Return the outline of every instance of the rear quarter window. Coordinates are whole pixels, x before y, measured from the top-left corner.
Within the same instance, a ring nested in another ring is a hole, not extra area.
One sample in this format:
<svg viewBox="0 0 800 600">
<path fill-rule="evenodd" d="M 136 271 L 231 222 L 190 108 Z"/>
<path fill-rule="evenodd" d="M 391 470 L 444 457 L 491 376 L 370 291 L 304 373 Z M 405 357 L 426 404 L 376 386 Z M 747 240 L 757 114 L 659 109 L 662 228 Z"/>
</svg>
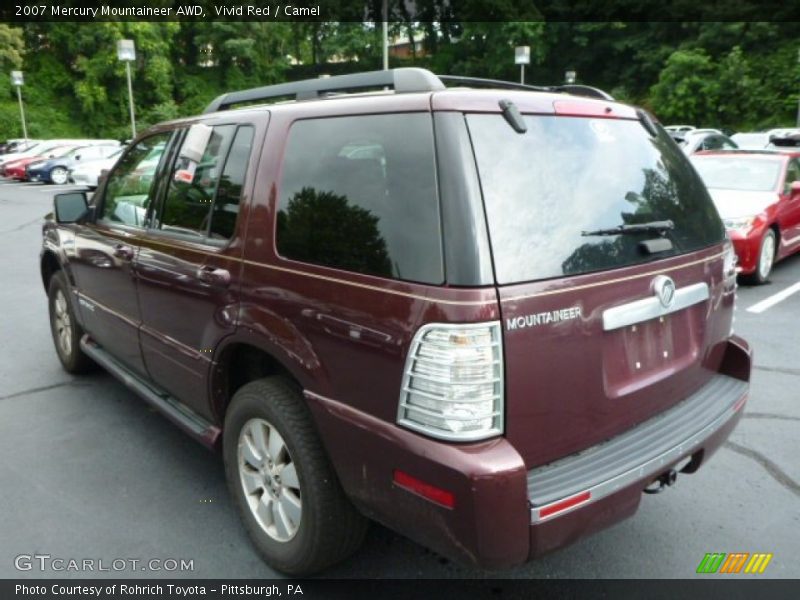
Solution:
<svg viewBox="0 0 800 600">
<path fill-rule="evenodd" d="M 297 121 L 290 129 L 284 160 L 276 228 L 276 247 L 281 256 L 299 261 L 388 278 L 435 284 L 444 281 L 440 216 L 436 184 L 432 119 L 429 113 L 400 114 L 338 117 Z"/>
<path fill-rule="evenodd" d="M 723 226 L 705 187 L 683 154 L 663 130 L 652 138 L 637 120 L 544 116 L 524 116 L 528 131 L 519 135 L 498 115 L 467 115 L 467 119 L 475 151 L 485 205 L 497 281 L 502 284 L 582 274 L 641 263 L 696 250 L 724 240 Z M 642 253 L 639 242 L 658 236 L 652 232 L 631 235 L 591 236 L 584 232 L 630 224 L 671 220 L 675 229 L 667 234 L 673 245 L 672 251 L 655 254 Z"/>
</svg>

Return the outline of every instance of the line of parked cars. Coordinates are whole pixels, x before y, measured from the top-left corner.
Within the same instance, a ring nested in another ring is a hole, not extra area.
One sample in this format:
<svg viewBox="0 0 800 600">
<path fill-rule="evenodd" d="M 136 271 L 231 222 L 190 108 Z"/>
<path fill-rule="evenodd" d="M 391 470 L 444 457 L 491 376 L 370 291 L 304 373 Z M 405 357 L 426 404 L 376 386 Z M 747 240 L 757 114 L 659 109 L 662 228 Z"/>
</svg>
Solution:
<svg viewBox="0 0 800 600">
<path fill-rule="evenodd" d="M 63 139 L 41 140 L 22 140 L 16 139 L 0 143 L 0 176 L 21 181 L 41 182 L 49 184 L 63 185 L 69 182 L 95 187 L 102 171 L 111 167 L 124 148 L 119 141 L 111 139 Z"/>
<path fill-rule="evenodd" d="M 741 132 L 729 137 L 716 129 L 700 129 L 686 125 L 674 125 L 665 127 L 675 141 L 681 146 L 702 178 L 720 215 L 737 254 L 739 274 L 748 282 L 759 284 L 767 282 L 774 263 L 800 250 L 800 129 L 775 129 L 763 132 Z"/>
</svg>

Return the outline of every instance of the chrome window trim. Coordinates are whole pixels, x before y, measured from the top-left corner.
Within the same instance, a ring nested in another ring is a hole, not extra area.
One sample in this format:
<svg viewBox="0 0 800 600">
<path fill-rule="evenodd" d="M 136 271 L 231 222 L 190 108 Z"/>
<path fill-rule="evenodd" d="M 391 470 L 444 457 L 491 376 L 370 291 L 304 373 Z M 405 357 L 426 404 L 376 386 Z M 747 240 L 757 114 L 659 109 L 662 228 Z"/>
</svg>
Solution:
<svg viewBox="0 0 800 600">
<path fill-rule="evenodd" d="M 708 283 L 702 282 L 676 289 L 673 302 L 667 307 L 663 305 L 657 296 L 652 296 L 607 309 L 602 313 L 604 331 L 609 331 L 651 320 L 682 310 L 691 306 L 708 300 L 710 296 Z"/>
</svg>

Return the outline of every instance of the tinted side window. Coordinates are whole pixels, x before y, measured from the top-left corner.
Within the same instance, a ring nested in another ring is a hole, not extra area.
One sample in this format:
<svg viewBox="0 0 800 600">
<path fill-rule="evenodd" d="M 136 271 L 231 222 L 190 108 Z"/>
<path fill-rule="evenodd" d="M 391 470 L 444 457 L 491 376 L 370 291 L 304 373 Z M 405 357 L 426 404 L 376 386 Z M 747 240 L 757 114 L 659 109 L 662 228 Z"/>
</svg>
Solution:
<svg viewBox="0 0 800 600">
<path fill-rule="evenodd" d="M 282 257 L 379 276 L 429 283 L 441 283 L 444 279 L 440 219 L 436 184 L 432 122 L 429 114 L 404 114 L 344 117 L 298 121 L 291 128 L 286 149 L 277 220 L 277 248 Z"/>
<path fill-rule="evenodd" d="M 233 236 L 239 205 L 252 147 L 254 132 L 254 128 L 250 126 L 240 126 L 237 131 L 231 146 L 218 186 L 217 195 L 213 204 L 210 231 L 210 238 L 228 239 Z"/>
<path fill-rule="evenodd" d="M 235 124 L 214 127 L 209 137 L 202 157 L 199 163 L 179 155 L 171 172 L 166 196 L 160 220 L 160 229 L 196 235 L 205 237 L 210 225 L 211 207 L 216 191 L 224 161 L 234 134 Z"/>
<path fill-rule="evenodd" d="M 146 213 L 152 200 L 154 176 L 164 150 L 172 132 L 165 132 L 142 139 L 124 155 L 117 164 L 108 179 L 100 220 L 115 223 L 120 223 L 130 226 L 143 227 Z"/>
</svg>

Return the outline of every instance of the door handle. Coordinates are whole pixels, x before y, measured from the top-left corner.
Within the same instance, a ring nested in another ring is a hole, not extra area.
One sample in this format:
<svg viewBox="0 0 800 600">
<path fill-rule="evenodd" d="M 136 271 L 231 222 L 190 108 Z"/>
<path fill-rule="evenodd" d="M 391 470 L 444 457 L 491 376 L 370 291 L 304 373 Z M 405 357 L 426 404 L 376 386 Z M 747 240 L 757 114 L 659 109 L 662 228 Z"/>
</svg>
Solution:
<svg viewBox="0 0 800 600">
<path fill-rule="evenodd" d="M 114 247 L 113 254 L 115 257 L 127 260 L 132 260 L 134 255 L 134 250 L 132 247 L 122 244 L 116 244 Z"/>
<path fill-rule="evenodd" d="M 231 276 L 229 271 L 225 269 L 208 266 L 202 266 L 197 271 L 197 278 L 202 281 L 211 284 L 223 286 L 228 286 L 231 280 Z"/>
</svg>

